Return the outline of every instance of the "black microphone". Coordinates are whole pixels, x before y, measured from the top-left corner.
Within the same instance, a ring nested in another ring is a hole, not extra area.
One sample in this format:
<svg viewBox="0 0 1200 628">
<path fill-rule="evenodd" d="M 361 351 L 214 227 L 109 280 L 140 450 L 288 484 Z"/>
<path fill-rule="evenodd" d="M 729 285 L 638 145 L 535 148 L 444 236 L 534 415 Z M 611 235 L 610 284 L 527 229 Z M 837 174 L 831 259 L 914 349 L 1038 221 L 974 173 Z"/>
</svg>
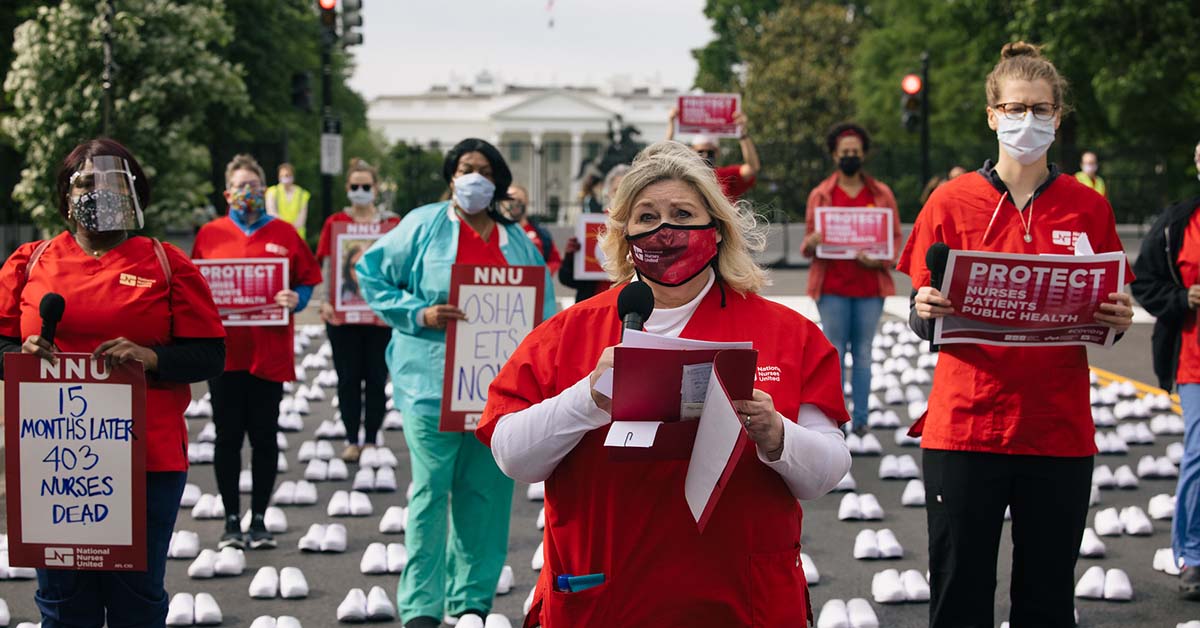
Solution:
<svg viewBox="0 0 1200 628">
<path fill-rule="evenodd" d="M 53 346 L 57 323 L 62 319 L 65 308 L 65 299 L 57 293 L 49 292 L 44 295 L 40 302 L 39 310 L 42 321 L 41 337 L 49 344 Z"/>
<path fill-rule="evenodd" d="M 651 288 L 643 282 L 633 281 L 618 294 L 617 308 L 625 329 L 643 330 L 645 321 L 649 318 L 654 307 L 654 298 Z"/>
<path fill-rule="evenodd" d="M 942 285 L 950 251 L 950 247 L 942 242 L 936 242 L 928 248 L 926 255 L 926 264 L 931 276 L 930 283 L 933 288 L 940 291 Z M 929 340 L 931 352 L 935 352 L 939 349 L 934 342 L 932 332 Z"/>
</svg>

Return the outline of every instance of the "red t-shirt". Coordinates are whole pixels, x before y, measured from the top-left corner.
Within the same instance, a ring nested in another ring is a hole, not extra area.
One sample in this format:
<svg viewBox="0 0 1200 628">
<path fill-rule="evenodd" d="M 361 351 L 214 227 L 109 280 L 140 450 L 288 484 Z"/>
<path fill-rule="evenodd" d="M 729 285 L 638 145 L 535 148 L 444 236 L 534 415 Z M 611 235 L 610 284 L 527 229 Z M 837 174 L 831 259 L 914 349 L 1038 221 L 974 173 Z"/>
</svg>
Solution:
<svg viewBox="0 0 1200 628">
<path fill-rule="evenodd" d="M 122 336 L 144 347 L 168 345 L 176 338 L 220 338 L 226 336 L 206 282 L 184 253 L 171 244 L 162 244 L 172 273 L 169 285 L 150 237 L 132 237 L 97 259 L 83 251 L 69 232 L 64 232 L 53 239 L 30 270 L 25 268 L 38 242 L 26 243 L 18 248 L 0 270 L 0 335 L 23 339 L 41 332 L 39 305 L 44 294 L 54 291 L 63 296 L 67 305 L 56 332 L 55 343 L 62 352 L 90 353 L 101 343 Z M 147 430 L 147 471 L 187 471 L 187 429 L 183 415 L 191 397 L 188 383 L 160 382 L 148 376 L 146 402 Z"/>
<path fill-rule="evenodd" d="M 456 264 L 486 266 L 505 266 L 509 265 L 500 247 L 500 241 L 503 227 L 497 223 L 486 242 L 466 221 L 460 221 L 460 227 Z"/>
<path fill-rule="evenodd" d="M 1021 455 L 1080 457 L 1095 455 L 1094 428 L 1089 397 L 1089 374 L 1086 348 L 1078 346 L 1050 347 L 1000 347 L 975 344 L 956 344 L 941 346 L 923 432 L 922 447 L 930 449 L 976 451 Z M 911 277 L 913 286 L 929 286 L 930 274 L 925 264 L 926 251 L 934 242 L 943 242 L 953 249 L 1030 254 L 1073 254 L 1075 235 L 1086 232 L 1095 252 L 1123 251 L 1109 201 L 1068 176 L 1059 176 L 1034 200 L 1031 218 L 1022 217 L 1008 198 L 999 209 L 987 240 L 982 239 L 1001 195 L 981 174 L 975 172 L 957 177 L 936 189 L 918 217 L 897 268 Z M 1022 220 L 1031 220 L 1032 243 L 1025 243 Z M 1133 281 L 1128 263 L 1126 281 Z"/>
<path fill-rule="evenodd" d="M 1200 383 L 1200 332 L 1197 327 L 1197 313 L 1193 313 L 1186 317 L 1182 328 L 1181 346 L 1176 378 L 1178 384 Z M 1200 285 L 1200 211 L 1194 211 L 1184 232 L 1182 247 L 1176 260 L 1184 286 Z"/>
<path fill-rule="evenodd" d="M 546 264 L 551 275 L 556 275 L 562 264 L 562 258 L 557 248 L 553 242 L 550 242 L 550 249 L 549 256 L 545 258 Z M 526 222 L 521 225 L 523 229 L 540 254 L 544 252 L 543 241 L 534 226 L 531 222 Z"/>
<path fill-rule="evenodd" d="M 747 180 L 742 177 L 741 172 L 742 165 L 733 165 L 715 168 L 715 173 L 725 195 L 730 201 L 736 201 L 756 184 L 756 176 Z"/>
<path fill-rule="evenodd" d="M 826 260 L 826 272 L 822 286 L 822 294 L 830 294 L 845 297 L 882 297 L 878 274 L 879 270 L 865 267 L 856 260 Z M 830 204 L 835 207 L 875 207 L 875 199 L 869 188 L 864 186 L 857 196 L 851 197 L 839 186 L 834 185 Z"/>
<path fill-rule="evenodd" d="M 560 462 L 545 483 L 544 562 L 527 625 L 557 628 L 588 626 L 678 626 L 724 628 L 731 626 L 805 626 L 808 608 L 807 588 L 799 557 L 803 510 L 779 474 L 759 461 L 753 444 L 748 442 L 701 536 L 683 493 L 688 460 L 613 461 L 603 445 L 609 428 L 592 429 Z M 847 420 L 835 350 L 814 324 L 793 311 L 752 294 L 743 296 L 725 287 L 726 307 L 722 307 L 722 292 L 715 286 L 701 302 L 680 337 L 716 341 L 752 341 L 759 354 L 757 387 L 771 395 L 777 411 L 794 422 L 801 404 L 812 404 L 840 424 Z M 591 373 L 604 348 L 620 343 L 622 328 L 616 309 L 619 286 L 565 310 L 532 330 L 493 381 L 477 436 L 488 445 L 500 418 L 558 395 Z M 577 593 L 557 592 L 551 584 L 555 575 L 605 573 L 605 584 Z"/>
<path fill-rule="evenodd" d="M 289 287 L 320 284 L 321 280 L 319 265 L 307 245 L 291 225 L 281 219 L 273 219 L 248 236 L 229 217 L 225 216 L 204 225 L 197 234 L 192 253 L 193 259 L 285 258 L 289 260 Z M 226 371 L 247 371 L 254 376 L 270 381 L 285 382 L 294 380 L 293 327 L 295 317 L 290 317 L 288 326 L 237 326 L 227 328 Z"/>
<path fill-rule="evenodd" d="M 354 222 L 353 216 L 348 212 L 344 210 L 334 214 L 327 218 L 322 228 L 315 255 L 319 263 L 332 254 L 332 224 L 341 222 L 350 223 Z M 393 226 L 399 224 L 401 218 L 392 214 L 380 220 L 381 224 Z"/>
</svg>

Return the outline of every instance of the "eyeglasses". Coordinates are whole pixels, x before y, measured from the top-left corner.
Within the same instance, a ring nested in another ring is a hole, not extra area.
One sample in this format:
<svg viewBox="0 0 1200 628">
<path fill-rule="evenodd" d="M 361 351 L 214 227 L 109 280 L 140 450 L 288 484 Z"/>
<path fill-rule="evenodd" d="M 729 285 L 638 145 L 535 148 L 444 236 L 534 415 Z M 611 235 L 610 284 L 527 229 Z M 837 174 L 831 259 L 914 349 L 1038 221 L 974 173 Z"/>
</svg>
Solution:
<svg viewBox="0 0 1200 628">
<path fill-rule="evenodd" d="M 258 192 L 264 189 L 260 183 L 252 182 L 248 182 L 240 186 L 229 185 L 230 191 L 239 191 Z"/>
<path fill-rule="evenodd" d="M 1038 103 L 1031 105 L 1018 102 L 994 104 L 992 108 L 997 110 L 1004 114 L 1007 119 L 1016 121 L 1024 118 L 1027 112 L 1032 111 L 1034 117 L 1039 120 L 1046 121 L 1052 119 L 1060 108 L 1059 105 L 1052 103 Z"/>
<path fill-rule="evenodd" d="M 372 189 L 372 184 L 349 184 L 349 189 L 352 191 L 358 191 L 360 190 L 370 192 Z"/>
</svg>

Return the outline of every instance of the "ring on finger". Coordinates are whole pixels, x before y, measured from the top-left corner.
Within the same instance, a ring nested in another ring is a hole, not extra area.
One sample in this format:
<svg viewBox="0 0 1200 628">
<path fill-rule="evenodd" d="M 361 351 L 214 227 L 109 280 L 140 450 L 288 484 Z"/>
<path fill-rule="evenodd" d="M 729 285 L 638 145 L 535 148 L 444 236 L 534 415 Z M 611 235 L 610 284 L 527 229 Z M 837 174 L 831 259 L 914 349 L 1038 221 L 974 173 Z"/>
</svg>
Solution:
<svg viewBox="0 0 1200 628">
<path fill-rule="evenodd" d="M 746 414 L 748 415 L 744 415 L 743 422 L 744 426 L 748 428 L 751 424 L 751 420 L 750 415 Z"/>
</svg>

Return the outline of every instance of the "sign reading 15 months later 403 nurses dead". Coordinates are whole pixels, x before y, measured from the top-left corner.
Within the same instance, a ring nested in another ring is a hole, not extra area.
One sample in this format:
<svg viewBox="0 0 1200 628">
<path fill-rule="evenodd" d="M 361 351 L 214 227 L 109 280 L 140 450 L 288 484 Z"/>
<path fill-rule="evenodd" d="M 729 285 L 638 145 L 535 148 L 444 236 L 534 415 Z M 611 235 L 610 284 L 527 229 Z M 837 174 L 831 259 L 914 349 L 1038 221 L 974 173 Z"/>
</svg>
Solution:
<svg viewBox="0 0 1200 628">
<path fill-rule="evenodd" d="M 1120 291 L 1124 284 L 1125 256 L 1123 252 L 1072 256 L 1011 254 L 954 250 L 950 252 L 941 291 L 953 304 L 955 315 L 936 320 L 934 343 L 939 344 L 971 343 L 1006 346 L 1111 345 L 1115 335 L 1112 329 L 1096 321 L 1094 317 L 1101 303 L 1108 302 L 1108 294 Z"/>
<path fill-rule="evenodd" d="M 146 570 L 145 435 L 145 376 L 139 361 L 111 367 L 87 354 L 58 353 L 54 364 L 31 354 L 4 354 L 5 425 L 9 562 L 13 566 L 89 570 Z"/>
<path fill-rule="evenodd" d="M 504 364 L 526 336 L 541 322 L 545 285 L 545 268 L 538 266 L 479 266 L 453 265 L 452 270 L 449 303 L 458 307 L 466 316 L 466 321 L 452 321 L 447 328 L 445 371 L 440 430 L 448 432 L 473 431 L 478 424 L 487 400 L 488 388 Z"/>
</svg>

